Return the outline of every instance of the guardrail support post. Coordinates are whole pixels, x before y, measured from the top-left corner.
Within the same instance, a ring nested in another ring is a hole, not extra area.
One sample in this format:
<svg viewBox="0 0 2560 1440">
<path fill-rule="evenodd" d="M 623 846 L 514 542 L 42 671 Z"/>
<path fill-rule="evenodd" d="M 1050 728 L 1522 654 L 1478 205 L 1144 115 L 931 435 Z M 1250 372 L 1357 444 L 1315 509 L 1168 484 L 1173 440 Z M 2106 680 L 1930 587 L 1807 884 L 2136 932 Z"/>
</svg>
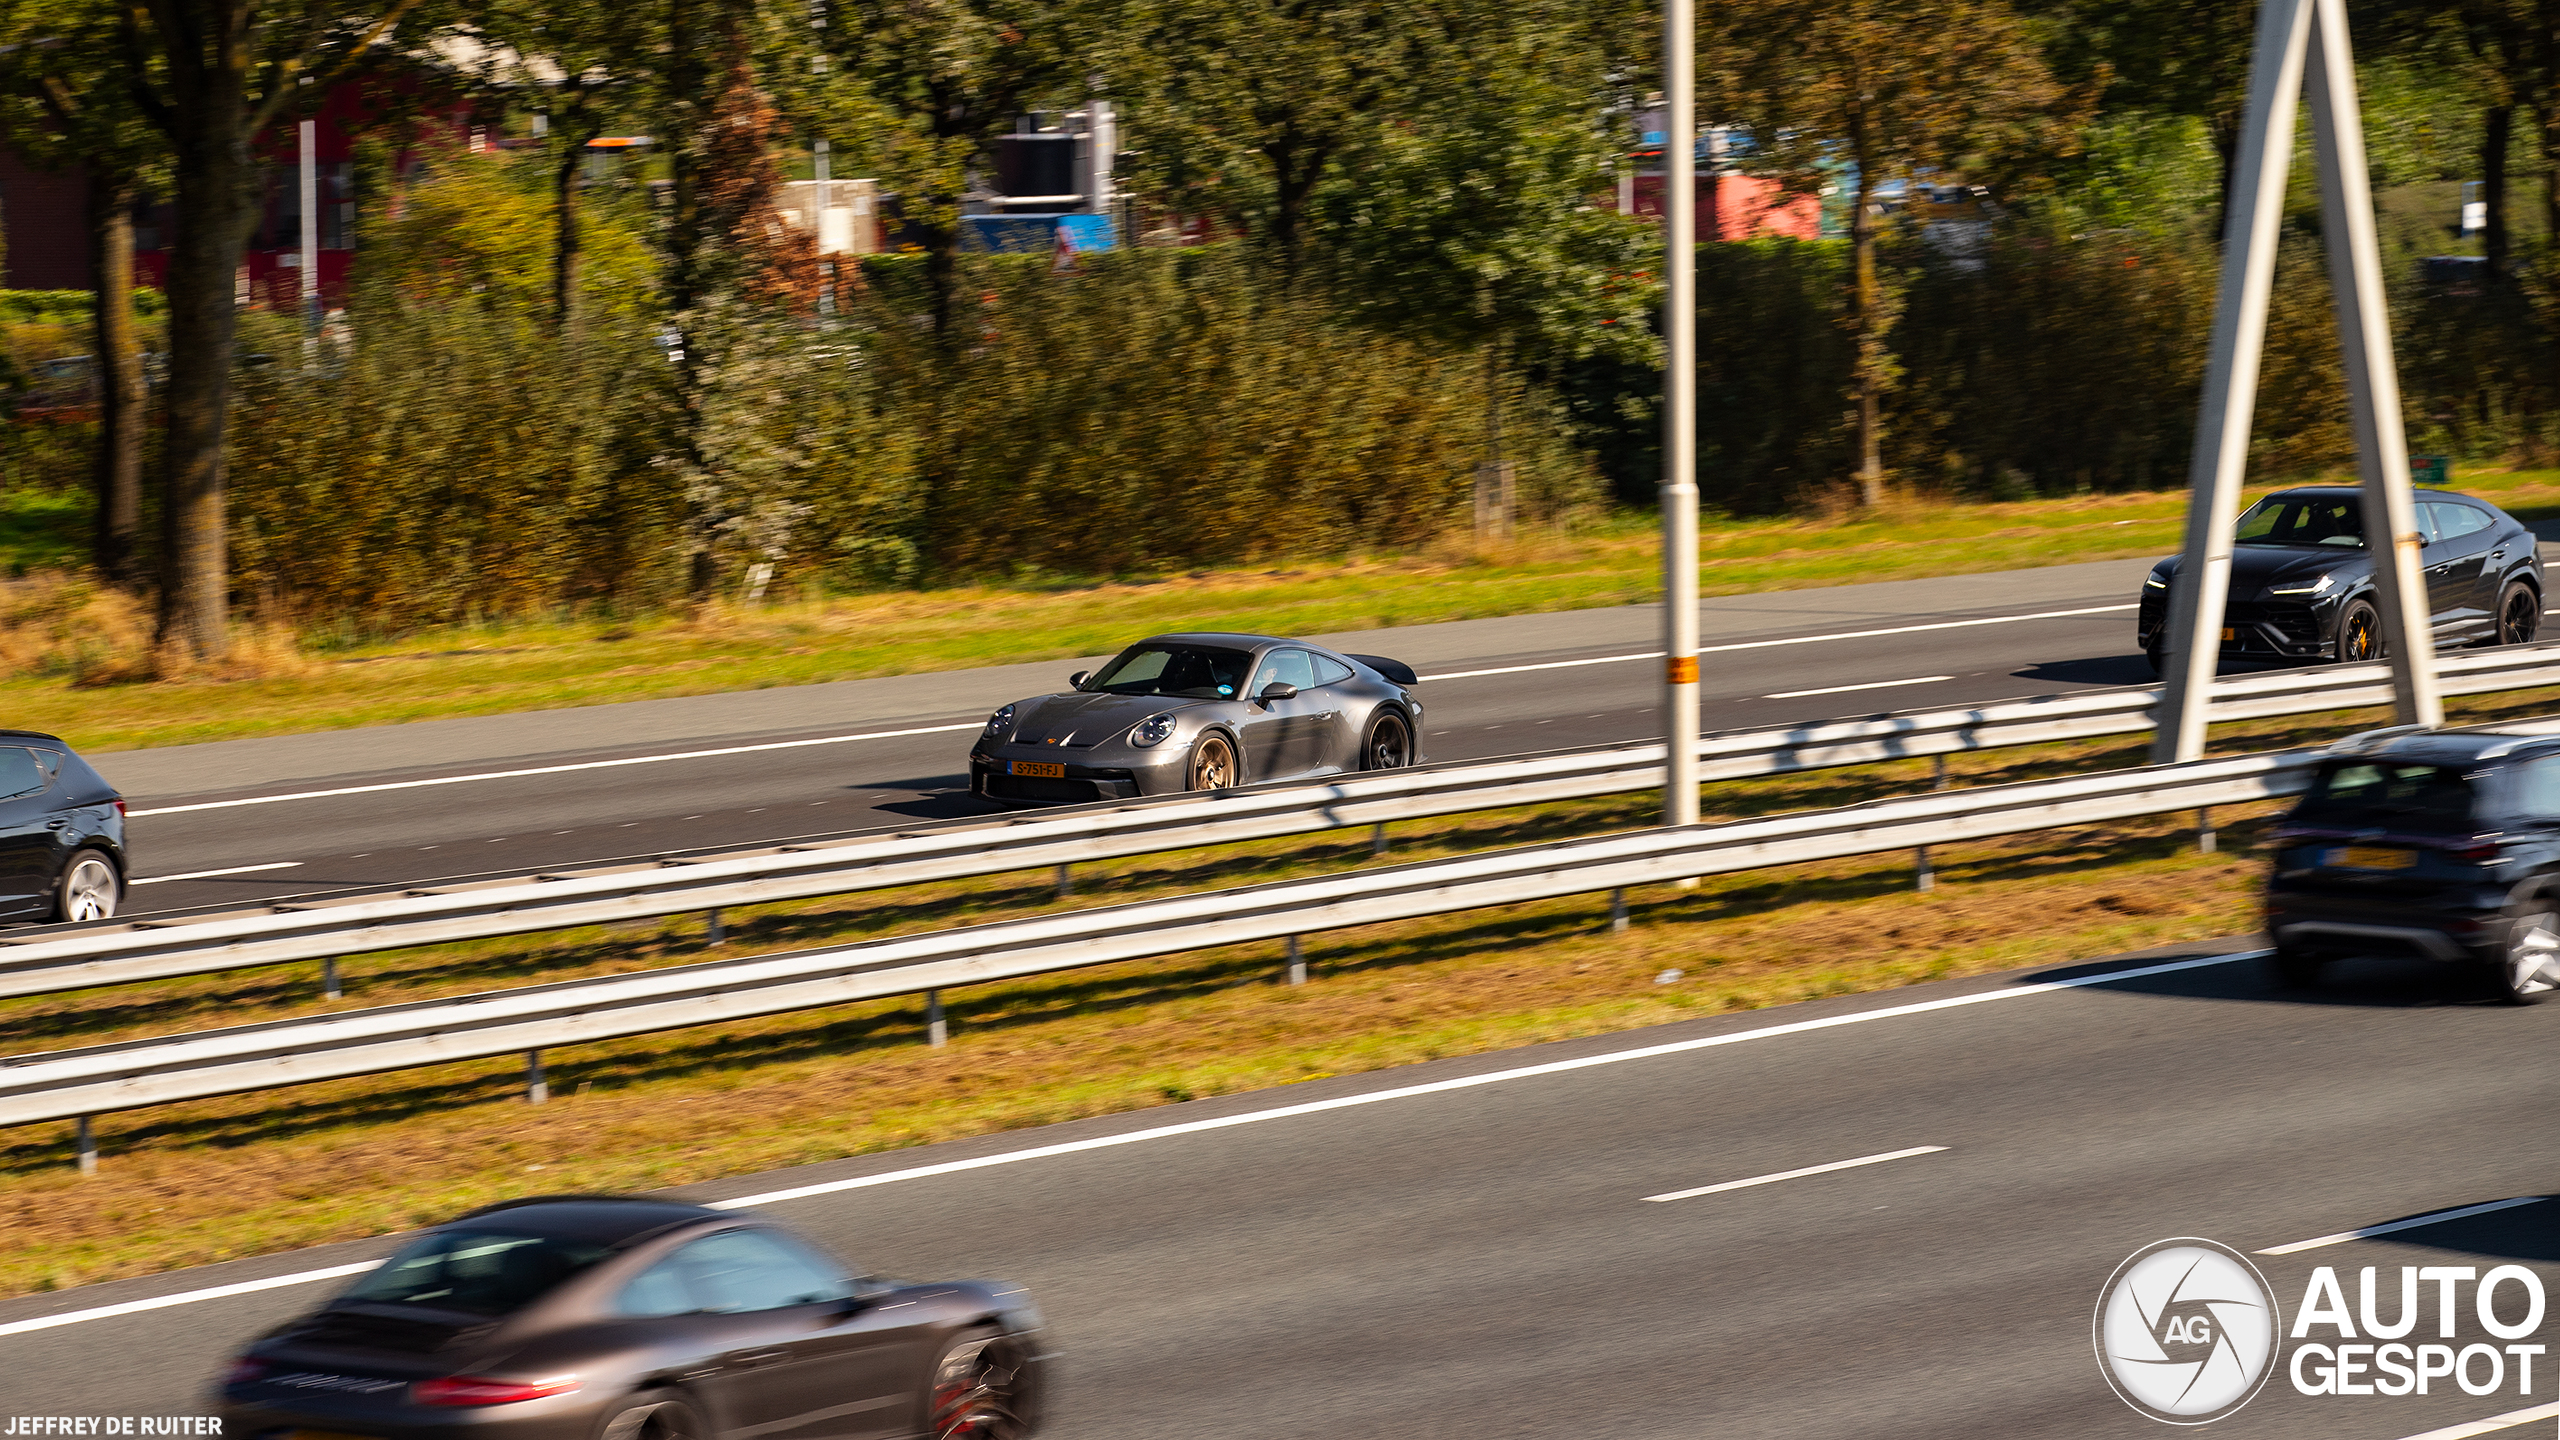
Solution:
<svg viewBox="0 0 2560 1440">
<path fill-rule="evenodd" d="M 526 1067 L 526 1102 L 533 1104 L 547 1103 L 548 1089 L 542 1053 L 539 1049 L 525 1051 Z"/>
<path fill-rule="evenodd" d="M 1623 933 L 1628 929 L 1629 920 L 1624 887 L 1616 887 L 1611 890 L 1611 933 Z"/>
<path fill-rule="evenodd" d="M 1371 841 L 1373 858 L 1384 855 L 1387 847 L 1385 822 L 1374 823 Z"/>
<path fill-rule="evenodd" d="M 1920 894 L 1934 892 L 1935 878 L 1928 846 L 1915 847 L 1916 889 Z M 1948 773 L 1945 755 L 1933 755 L 1933 791 L 1942 791 L 1948 787 Z"/>
<path fill-rule="evenodd" d="M 719 945 L 725 943 L 725 929 L 721 909 L 715 907 L 706 912 L 706 945 Z"/>
<path fill-rule="evenodd" d="M 1056 896 L 1060 899 L 1069 898 L 1073 892 L 1071 866 L 1066 863 L 1061 863 L 1056 866 Z"/>
<path fill-rule="evenodd" d="M 2217 836 L 2213 825 L 2209 808 L 2201 807 L 2197 810 L 2197 841 L 2200 853 L 2212 854 L 2217 852 Z"/>
<path fill-rule="evenodd" d="M 323 993 L 325 998 L 334 1000 L 341 998 L 342 994 L 337 958 L 333 956 L 323 959 Z"/>
<path fill-rule="evenodd" d="M 76 1122 L 75 1147 L 78 1171 L 82 1175 L 93 1175 L 97 1168 L 97 1152 L 91 1116 L 80 1115 Z"/>
<path fill-rule="evenodd" d="M 947 1026 L 941 998 L 938 990 L 927 990 L 927 1037 L 930 1046 L 941 1047 L 947 1045 Z"/>
<path fill-rule="evenodd" d="M 1305 985 L 1307 979 L 1307 969 L 1303 956 L 1300 936 L 1290 935 L 1287 939 L 1288 983 L 1293 986 Z"/>
</svg>

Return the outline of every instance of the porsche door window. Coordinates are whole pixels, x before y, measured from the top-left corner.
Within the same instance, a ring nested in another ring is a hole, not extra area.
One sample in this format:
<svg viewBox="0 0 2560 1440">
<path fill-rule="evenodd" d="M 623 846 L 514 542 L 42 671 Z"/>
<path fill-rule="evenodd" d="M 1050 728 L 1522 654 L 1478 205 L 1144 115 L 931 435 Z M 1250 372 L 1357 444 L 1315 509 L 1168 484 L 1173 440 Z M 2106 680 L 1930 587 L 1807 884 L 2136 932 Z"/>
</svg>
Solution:
<svg viewBox="0 0 2560 1440">
<path fill-rule="evenodd" d="M 1267 656 L 1254 682 L 1251 694 L 1259 695 L 1264 688 L 1275 683 L 1285 683 L 1302 691 L 1315 688 L 1317 683 L 1311 656 L 1303 650 L 1281 649 Z"/>
<path fill-rule="evenodd" d="M 1251 658 L 1250 653 L 1211 647 L 1176 645 L 1145 645 L 1123 652 L 1085 687 L 1090 691 L 1133 696 L 1163 696 L 1202 699 L 1233 699 L 1240 693 Z"/>
</svg>

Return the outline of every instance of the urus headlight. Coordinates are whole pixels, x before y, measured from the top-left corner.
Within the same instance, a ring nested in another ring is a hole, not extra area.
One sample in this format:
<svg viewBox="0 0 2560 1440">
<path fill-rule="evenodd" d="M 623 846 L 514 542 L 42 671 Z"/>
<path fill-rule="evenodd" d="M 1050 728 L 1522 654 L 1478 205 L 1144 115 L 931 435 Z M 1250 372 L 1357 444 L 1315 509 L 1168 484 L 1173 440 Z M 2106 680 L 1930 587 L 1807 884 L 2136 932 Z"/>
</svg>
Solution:
<svg viewBox="0 0 2560 1440">
<path fill-rule="evenodd" d="M 985 726 L 984 733 L 985 737 L 991 739 L 1001 739 L 1010 732 L 1015 720 L 1016 708 L 1014 704 L 1008 704 L 992 714 Z"/>
<path fill-rule="evenodd" d="M 2334 578 L 2326 573 L 2311 582 L 2270 587 L 2268 594 L 2282 596 L 2316 596 L 2330 590 Z"/>
<path fill-rule="evenodd" d="M 1175 728 L 1175 717 L 1168 713 L 1160 713 L 1141 721 L 1130 733 L 1130 742 L 1137 747 L 1150 747 L 1160 743 L 1172 735 Z"/>
</svg>

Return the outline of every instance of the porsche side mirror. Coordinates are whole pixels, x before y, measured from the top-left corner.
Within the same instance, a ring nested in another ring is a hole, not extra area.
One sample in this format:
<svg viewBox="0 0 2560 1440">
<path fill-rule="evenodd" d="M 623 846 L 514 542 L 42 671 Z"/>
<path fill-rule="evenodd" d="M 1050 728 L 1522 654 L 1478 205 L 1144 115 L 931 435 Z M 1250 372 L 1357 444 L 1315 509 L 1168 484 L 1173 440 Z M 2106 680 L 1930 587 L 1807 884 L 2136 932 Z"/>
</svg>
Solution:
<svg viewBox="0 0 2560 1440">
<path fill-rule="evenodd" d="M 1071 689 L 1081 691 L 1084 687 L 1084 683 L 1092 672 L 1086 671 L 1080 671 L 1072 674 L 1069 679 Z"/>
<path fill-rule="evenodd" d="M 1257 697 L 1261 702 L 1267 703 L 1295 698 L 1299 693 L 1297 687 L 1286 682 L 1274 681 L 1264 687 Z"/>
</svg>

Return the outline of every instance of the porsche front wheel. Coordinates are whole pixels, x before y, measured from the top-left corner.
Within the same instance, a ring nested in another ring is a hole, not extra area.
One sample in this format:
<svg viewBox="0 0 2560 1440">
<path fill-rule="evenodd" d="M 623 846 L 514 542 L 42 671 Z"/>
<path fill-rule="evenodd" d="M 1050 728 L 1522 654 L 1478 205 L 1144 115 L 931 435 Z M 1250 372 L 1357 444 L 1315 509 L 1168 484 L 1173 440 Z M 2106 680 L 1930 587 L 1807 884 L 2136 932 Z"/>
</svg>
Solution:
<svg viewBox="0 0 2560 1440">
<path fill-rule="evenodd" d="M 1013 1341 L 981 1330 L 961 1336 L 946 1348 L 934 1368 L 929 1405 L 928 1435 L 936 1440 L 1015 1440 L 1032 1432 L 1022 1411 L 1022 1376 Z"/>
<path fill-rule="evenodd" d="M 1232 744 L 1221 736 L 1213 734 L 1202 737 L 1194 749 L 1188 780 L 1188 788 L 1192 790 L 1216 790 L 1230 787 L 1237 783 L 1237 768 Z"/>
</svg>

